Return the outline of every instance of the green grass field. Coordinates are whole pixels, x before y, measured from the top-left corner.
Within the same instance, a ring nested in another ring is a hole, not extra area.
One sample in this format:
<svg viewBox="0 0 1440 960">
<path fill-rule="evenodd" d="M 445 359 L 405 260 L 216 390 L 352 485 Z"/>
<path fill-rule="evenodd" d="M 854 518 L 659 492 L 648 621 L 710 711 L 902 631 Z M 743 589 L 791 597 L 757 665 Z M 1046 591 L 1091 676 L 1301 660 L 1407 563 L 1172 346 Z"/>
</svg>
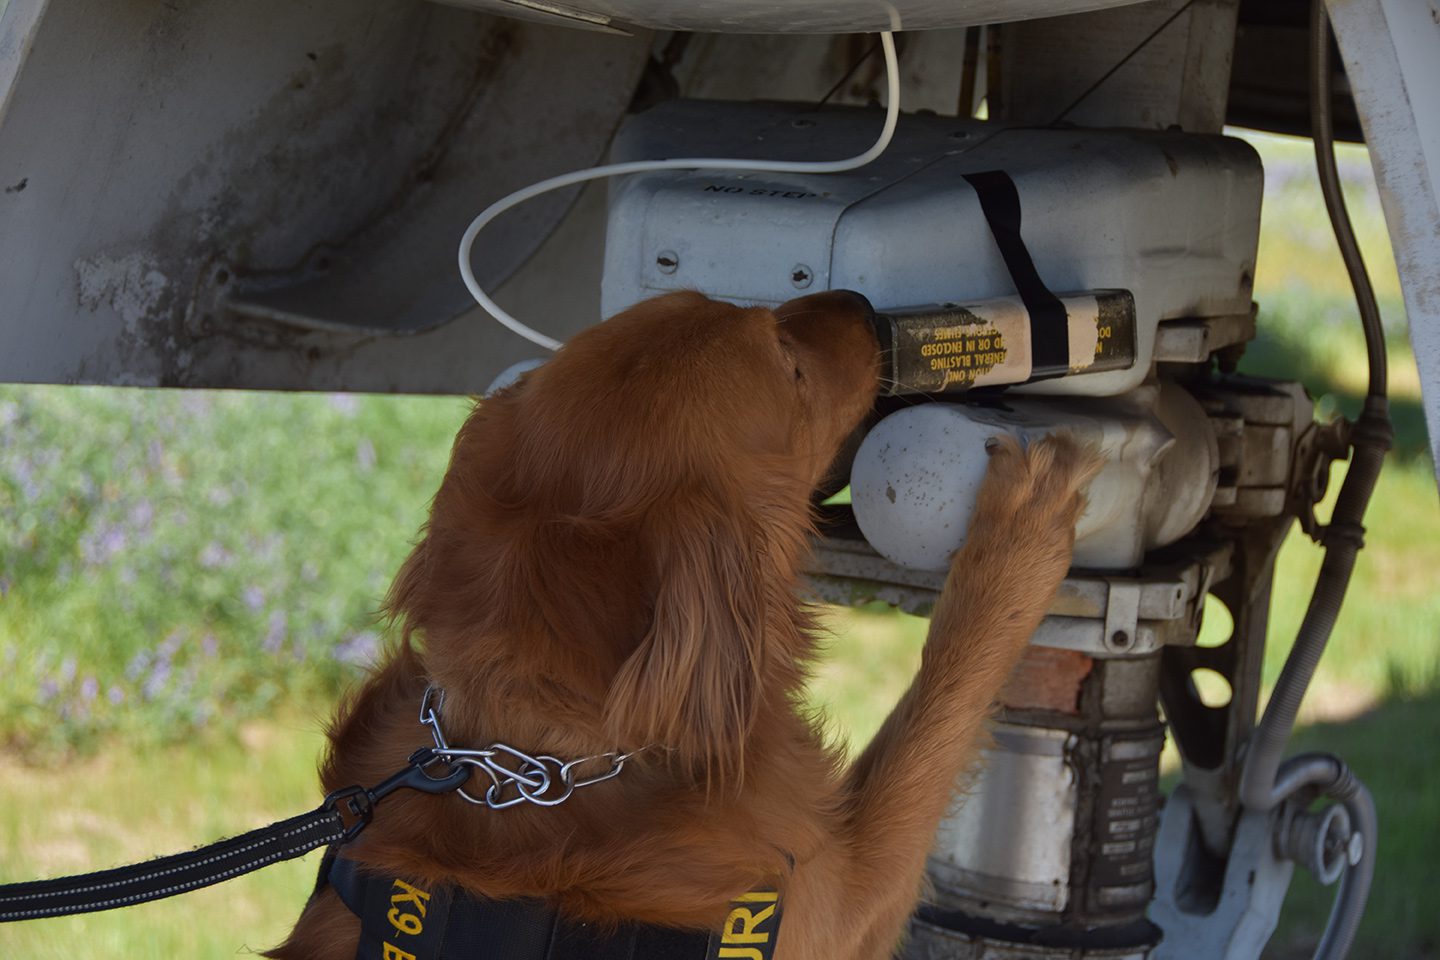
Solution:
<svg viewBox="0 0 1440 960">
<path fill-rule="evenodd" d="M 382 641 L 373 613 L 418 527 L 468 405 L 452 399 L 0 386 L 0 881 L 84 871 L 188 847 L 308 808 L 318 800 L 314 776 L 321 717 Z M 1392 380 L 1399 439 L 1367 521 L 1371 532 L 1344 613 L 1314 687 L 1297 747 L 1336 749 L 1352 763 L 1378 795 L 1383 827 L 1375 892 L 1355 957 L 1440 958 L 1440 915 L 1427 907 L 1434 852 L 1440 849 L 1440 795 L 1426 784 L 1440 728 L 1440 515 L 1398 290 L 1362 153 L 1351 148 L 1341 164 L 1391 332 Z M 1353 411 L 1363 390 L 1363 346 L 1310 169 L 1309 144 L 1265 138 L 1267 192 L 1257 286 L 1262 334 L 1243 364 L 1250 372 L 1302 378 L 1325 412 Z M 221 958 L 274 944 L 297 913 L 311 882 L 314 859 L 279 867 L 185 898 L 88 917 L 0 927 L 2 957 L 174 956 Z M 873 731 L 915 668 L 924 621 L 871 609 L 829 613 L 834 635 L 812 692 L 840 732 L 859 744 Z M 1308 598 L 1320 551 L 1296 533 L 1281 553 L 1266 674 L 1273 681 Z M 1330 892 L 1297 880 L 1272 956 L 1298 957 L 1319 929 Z"/>
</svg>

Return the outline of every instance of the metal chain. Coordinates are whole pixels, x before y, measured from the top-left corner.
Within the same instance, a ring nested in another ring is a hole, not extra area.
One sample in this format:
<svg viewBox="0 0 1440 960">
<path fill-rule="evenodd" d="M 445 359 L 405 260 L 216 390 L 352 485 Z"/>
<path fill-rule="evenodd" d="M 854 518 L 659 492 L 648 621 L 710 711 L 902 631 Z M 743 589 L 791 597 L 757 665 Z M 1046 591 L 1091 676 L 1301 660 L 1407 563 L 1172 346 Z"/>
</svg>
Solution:
<svg viewBox="0 0 1440 960">
<path fill-rule="evenodd" d="M 468 749 L 451 746 L 443 731 L 440 719 L 445 697 L 444 690 L 432 684 L 424 691 L 418 720 L 431 731 L 436 756 L 453 764 L 465 764 L 482 770 L 491 780 L 482 797 L 477 797 L 462 788 L 456 790 L 462 798 L 471 803 L 499 810 L 527 802 L 546 807 L 559 805 L 569 798 L 575 790 L 608 780 L 620 774 L 626 762 L 641 750 L 627 752 L 613 751 L 566 761 L 547 755 L 534 756 L 503 743 L 493 743 L 484 749 Z M 577 768 L 599 761 L 605 761 L 609 766 L 601 772 L 585 778 L 576 777 Z"/>
</svg>

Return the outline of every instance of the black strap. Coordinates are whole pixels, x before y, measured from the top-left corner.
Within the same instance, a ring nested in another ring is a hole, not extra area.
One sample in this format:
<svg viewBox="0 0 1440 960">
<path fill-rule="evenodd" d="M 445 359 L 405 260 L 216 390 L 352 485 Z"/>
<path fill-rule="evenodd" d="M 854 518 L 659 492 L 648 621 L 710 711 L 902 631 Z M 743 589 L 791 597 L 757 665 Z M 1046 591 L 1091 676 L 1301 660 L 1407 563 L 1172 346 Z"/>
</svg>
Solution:
<svg viewBox="0 0 1440 960">
<path fill-rule="evenodd" d="M 975 189 L 982 211 L 1007 269 L 1030 318 L 1032 379 L 1064 375 L 1069 370 L 1069 341 L 1067 312 L 1061 301 L 1042 281 L 1021 236 L 1021 209 L 1017 187 L 1006 172 L 997 170 L 963 175 L 965 180 Z"/>
<path fill-rule="evenodd" d="M 550 901 L 535 899 L 488 900 L 443 886 L 430 886 L 364 870 L 347 858 L 332 855 L 321 867 L 319 886 L 327 882 L 362 924 L 355 960 L 601 960 L 771 960 L 781 917 L 777 895 L 760 891 L 732 904 L 732 912 L 721 934 L 632 923 L 603 928 L 564 917 Z"/>
<path fill-rule="evenodd" d="M 347 833 L 340 811 L 328 806 L 195 850 L 129 866 L 89 874 L 0 886 L 0 923 L 110 909 L 168 897 L 227 880 L 338 841 Z"/>
</svg>

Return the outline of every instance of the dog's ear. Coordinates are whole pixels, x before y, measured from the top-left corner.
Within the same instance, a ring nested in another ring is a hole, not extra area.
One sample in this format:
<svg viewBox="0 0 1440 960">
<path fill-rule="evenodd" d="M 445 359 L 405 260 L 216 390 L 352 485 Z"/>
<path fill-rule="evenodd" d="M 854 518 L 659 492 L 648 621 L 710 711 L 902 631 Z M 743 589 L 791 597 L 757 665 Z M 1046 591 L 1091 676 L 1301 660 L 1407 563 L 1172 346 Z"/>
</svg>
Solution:
<svg viewBox="0 0 1440 960">
<path fill-rule="evenodd" d="M 723 783 L 739 773 L 744 746 L 759 706 L 766 652 L 767 607 L 765 537 L 748 513 L 711 504 L 693 503 L 665 510 L 649 536 L 655 588 L 648 629 L 613 681 L 606 704 L 607 728 L 626 746 L 654 745 L 668 751 L 672 760 L 711 783 Z"/>
</svg>

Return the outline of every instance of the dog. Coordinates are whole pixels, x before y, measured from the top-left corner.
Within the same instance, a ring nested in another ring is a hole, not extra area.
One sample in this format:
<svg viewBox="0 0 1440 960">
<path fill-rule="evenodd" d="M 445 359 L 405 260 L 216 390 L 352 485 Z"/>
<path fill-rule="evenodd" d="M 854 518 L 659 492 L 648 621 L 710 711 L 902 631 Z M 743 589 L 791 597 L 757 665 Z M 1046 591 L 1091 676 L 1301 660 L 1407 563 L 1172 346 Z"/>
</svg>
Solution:
<svg viewBox="0 0 1440 960">
<path fill-rule="evenodd" d="M 750 890 L 775 890 L 784 910 L 774 957 L 791 960 L 891 957 L 921 893 L 927 852 L 997 696 L 1069 567 L 1082 489 L 1097 468 L 1093 454 L 1061 435 L 1030 444 L 996 441 L 967 541 L 954 557 L 913 682 L 868 747 L 849 765 L 802 704 L 817 625 L 795 594 L 812 524 L 812 492 L 875 400 L 881 360 L 868 303 L 857 294 L 833 290 L 771 308 L 741 308 L 685 291 L 651 299 L 577 335 L 545 364 L 477 405 L 460 432 L 421 538 L 399 572 L 386 602 L 403 638 L 333 721 L 321 777 L 326 790 L 383 780 L 430 738 L 415 718 L 428 686 L 444 689 L 445 736 L 463 746 L 503 743 L 558 759 L 632 753 L 619 774 L 547 808 L 527 803 L 495 812 L 450 797 L 397 792 L 342 855 L 369 869 L 490 899 L 538 898 L 599 929 L 629 922 L 698 930 L 721 928 L 732 900 Z M 332 890 L 321 886 L 274 957 L 284 960 L 351 960 L 361 925 Z"/>
</svg>

